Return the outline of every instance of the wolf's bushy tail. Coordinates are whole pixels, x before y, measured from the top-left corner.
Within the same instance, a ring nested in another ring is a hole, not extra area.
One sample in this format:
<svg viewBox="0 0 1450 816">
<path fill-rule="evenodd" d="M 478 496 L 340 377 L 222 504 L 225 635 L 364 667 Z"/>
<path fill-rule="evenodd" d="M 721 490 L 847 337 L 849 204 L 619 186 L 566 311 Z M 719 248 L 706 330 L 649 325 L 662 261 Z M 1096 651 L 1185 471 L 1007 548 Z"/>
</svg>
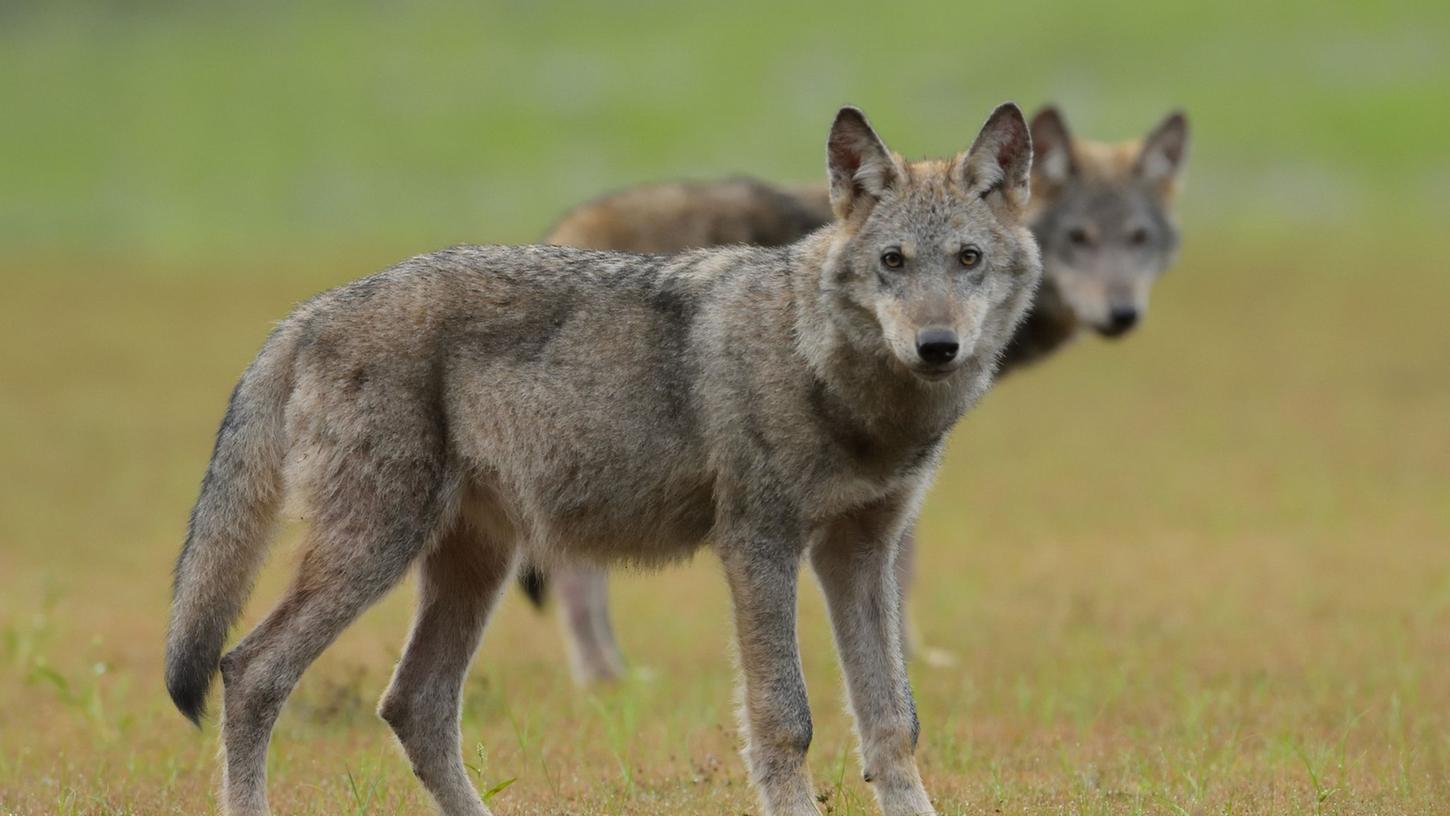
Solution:
<svg viewBox="0 0 1450 816">
<path fill-rule="evenodd" d="M 196 724 L 205 713 L 206 695 L 218 667 L 228 630 L 240 614 L 264 557 L 284 492 L 285 410 L 290 391 L 295 344 L 285 326 L 276 330 L 236 386 L 217 434 L 214 451 L 189 521 L 187 536 L 175 568 L 171 611 L 166 643 L 166 685 L 178 710 Z"/>
</svg>

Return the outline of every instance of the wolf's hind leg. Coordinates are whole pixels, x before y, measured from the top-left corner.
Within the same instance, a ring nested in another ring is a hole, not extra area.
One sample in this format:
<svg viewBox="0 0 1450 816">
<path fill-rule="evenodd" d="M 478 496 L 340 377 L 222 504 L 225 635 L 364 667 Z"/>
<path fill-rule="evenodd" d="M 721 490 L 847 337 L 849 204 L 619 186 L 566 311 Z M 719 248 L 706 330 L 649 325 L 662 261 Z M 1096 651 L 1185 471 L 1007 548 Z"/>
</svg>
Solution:
<svg viewBox="0 0 1450 816">
<path fill-rule="evenodd" d="M 283 704 L 306 668 L 356 617 L 394 586 L 420 551 L 428 544 L 429 534 L 418 522 L 392 520 L 367 533 L 345 524 L 314 530 L 291 589 L 265 619 L 221 660 L 224 688 L 223 741 L 225 760 L 223 775 L 224 802 L 227 816 L 253 816 L 267 813 L 266 782 L 266 755 L 272 729 Z"/>
<path fill-rule="evenodd" d="M 624 659 L 613 632 L 608 605 L 608 572 L 595 565 L 571 564 L 556 569 L 552 574 L 560 607 L 560 621 L 565 637 L 572 674 L 577 684 L 583 688 L 617 681 L 624 676 Z"/>
<path fill-rule="evenodd" d="M 393 728 L 417 775 L 445 816 L 481 816 L 488 813 L 465 770 L 460 751 L 461 694 L 468 667 L 478 645 L 487 618 L 510 572 L 514 545 L 460 522 L 421 563 L 416 617 L 404 655 L 379 706 L 379 715 Z"/>
<path fill-rule="evenodd" d="M 413 562 L 451 526 L 458 507 L 458 476 L 449 470 L 439 422 L 427 409 L 395 410 L 385 415 L 386 428 L 365 420 L 347 422 L 346 406 L 320 406 L 300 415 L 293 444 L 309 452 L 306 471 L 299 476 L 298 486 L 307 496 L 312 522 L 294 581 L 281 602 L 220 662 L 224 688 L 223 734 L 223 800 L 227 816 L 266 814 L 266 752 L 272 729 L 284 702 L 305 670 L 357 616 L 395 586 Z"/>
</svg>

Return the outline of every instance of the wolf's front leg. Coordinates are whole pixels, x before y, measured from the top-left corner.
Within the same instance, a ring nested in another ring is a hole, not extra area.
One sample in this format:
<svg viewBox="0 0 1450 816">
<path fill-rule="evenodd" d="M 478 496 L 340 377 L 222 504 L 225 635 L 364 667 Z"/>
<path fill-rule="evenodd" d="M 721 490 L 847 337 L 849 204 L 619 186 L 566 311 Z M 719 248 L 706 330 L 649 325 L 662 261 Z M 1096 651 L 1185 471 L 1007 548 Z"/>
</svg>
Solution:
<svg viewBox="0 0 1450 816">
<path fill-rule="evenodd" d="M 805 759 L 812 736 L 811 716 L 801 667 L 796 634 L 796 594 L 801 548 L 797 541 L 785 542 L 774 536 L 757 536 L 753 534 L 723 535 L 720 547 L 725 572 L 732 592 L 741 666 L 744 674 L 743 723 L 747 740 L 743 754 L 766 816 L 818 816 Z"/>
<path fill-rule="evenodd" d="M 914 757 L 919 728 L 903 655 L 899 620 L 901 596 L 897 586 L 893 558 L 899 524 L 899 505 L 893 502 L 863 510 L 833 524 L 812 551 L 812 563 L 826 597 L 860 739 L 864 778 L 873 786 L 885 816 L 912 816 L 935 813 L 922 784 Z"/>
</svg>

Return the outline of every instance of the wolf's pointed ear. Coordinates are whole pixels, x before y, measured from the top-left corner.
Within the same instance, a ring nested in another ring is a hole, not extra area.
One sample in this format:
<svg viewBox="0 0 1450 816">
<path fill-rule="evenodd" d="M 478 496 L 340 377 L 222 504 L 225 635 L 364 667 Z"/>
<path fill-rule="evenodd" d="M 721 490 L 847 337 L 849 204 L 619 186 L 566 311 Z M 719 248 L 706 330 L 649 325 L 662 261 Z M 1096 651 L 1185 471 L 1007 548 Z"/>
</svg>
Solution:
<svg viewBox="0 0 1450 816">
<path fill-rule="evenodd" d="M 992 113 L 966 155 L 958 160 L 959 182 L 966 191 L 979 195 L 996 209 L 1004 206 L 1013 215 L 1019 215 L 1028 203 L 1032 162 L 1032 139 L 1021 110 L 1013 103 L 1008 102 L 1001 105 Z"/>
<path fill-rule="evenodd" d="M 872 128 L 861 110 L 850 105 L 840 109 L 832 125 L 827 146 L 831 206 L 838 219 L 847 219 L 863 205 L 872 206 L 899 179 L 900 169 L 891 153 Z"/>
<path fill-rule="evenodd" d="M 1071 147 L 1071 136 L 1065 119 L 1057 107 L 1049 105 L 1038 110 L 1031 120 L 1030 127 L 1033 149 L 1033 171 L 1037 177 L 1050 184 L 1057 185 L 1065 183 L 1077 170 Z"/>
<path fill-rule="evenodd" d="M 1154 185 L 1161 195 L 1170 198 L 1175 191 L 1186 160 L 1189 135 L 1187 117 L 1180 111 L 1175 111 L 1158 124 L 1145 138 L 1134 168 L 1139 177 Z"/>
</svg>

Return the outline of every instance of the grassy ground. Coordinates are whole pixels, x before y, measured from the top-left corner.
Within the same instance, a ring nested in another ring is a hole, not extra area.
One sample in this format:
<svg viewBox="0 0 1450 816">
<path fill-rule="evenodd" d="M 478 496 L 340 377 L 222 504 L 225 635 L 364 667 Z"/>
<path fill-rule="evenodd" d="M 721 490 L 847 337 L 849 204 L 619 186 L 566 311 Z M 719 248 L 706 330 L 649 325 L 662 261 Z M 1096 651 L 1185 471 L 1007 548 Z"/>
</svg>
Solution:
<svg viewBox="0 0 1450 816">
<path fill-rule="evenodd" d="M 1050 364 L 1005 382 L 962 427 L 923 521 L 923 576 L 913 603 L 928 642 L 958 655 L 957 668 L 915 667 L 925 773 L 945 812 L 1435 813 L 1450 796 L 1450 396 L 1450 335 L 1440 317 L 1450 280 L 1416 252 L 1380 259 L 1401 283 L 1390 293 L 1374 276 L 1347 273 L 1373 260 L 1352 241 L 1302 247 L 1227 244 L 1201 235 L 1163 286 L 1147 328 L 1119 345 L 1088 338 Z M 0 311 L 6 489 L 0 499 L 5 544 L 0 557 L 0 812 L 190 813 L 209 806 L 216 777 L 213 725 L 196 734 L 169 707 L 158 676 L 168 570 L 229 383 L 273 319 L 298 297 L 361 268 L 349 266 L 186 277 L 37 268 L 10 280 Z M 511 596 L 500 612 L 468 684 L 465 738 L 483 787 L 515 779 L 495 800 L 508 813 L 715 813 L 752 811 L 735 748 L 725 592 L 714 565 L 704 556 L 688 569 L 624 578 L 616 590 L 623 641 L 648 674 L 601 695 L 572 694 L 551 627 Z M 274 739 L 272 788 L 280 813 L 419 812 L 423 796 L 372 709 L 406 633 L 409 591 L 400 591 L 368 615 L 306 676 Z M 819 721 L 812 762 L 833 813 L 868 813 L 820 602 L 808 589 L 803 614 L 804 658 Z M 248 615 L 262 612 L 291 564 L 277 557 Z"/>
<path fill-rule="evenodd" d="M 608 186 L 652 177 L 748 171 L 787 179 L 816 176 L 824 127 L 838 102 L 862 103 L 890 141 L 916 154 L 957 149 L 1000 98 L 1060 99 L 1084 131 L 1117 137 L 1140 131 L 1174 103 L 1189 107 L 1196 131 L 1184 258 L 1158 290 L 1146 327 L 1120 344 L 1086 338 L 1057 359 L 1003 383 L 962 426 L 922 521 L 922 574 L 912 607 L 927 642 L 957 656 L 955 668 L 912 667 L 922 721 L 922 770 L 944 813 L 1435 814 L 1450 800 L 1450 285 L 1444 269 L 1445 112 L 1450 106 L 1446 8 L 1265 5 L 1229 14 L 1216 5 L 1022 4 L 979 10 L 922 2 L 883 17 L 748 1 L 700 10 L 650 1 L 547 12 L 532 4 L 316 4 L 196 9 L 164 2 L 112 6 L 64 1 L 0 8 L 0 451 L 0 813 L 198 813 L 215 803 L 215 724 L 196 733 L 168 705 L 159 673 L 170 569 L 228 389 L 271 325 L 296 300 L 414 252 L 457 240 L 520 241 L 538 235 L 559 208 Z M 587 695 L 572 691 L 552 626 L 511 595 L 498 613 L 467 687 L 465 750 L 502 813 L 703 814 L 756 812 L 737 756 L 724 584 L 707 555 L 685 569 L 621 577 L 615 588 L 621 637 L 640 671 L 623 687 Z M 425 797 L 372 710 L 406 634 L 411 587 L 372 610 L 304 678 L 273 740 L 271 793 L 279 814 L 424 812 Z M 874 813 L 858 766 L 818 592 L 803 592 L 802 649 L 817 718 L 812 768 L 832 814 Z M 255 622 L 287 577 L 296 530 L 289 529 L 247 612 Z"/>
</svg>

